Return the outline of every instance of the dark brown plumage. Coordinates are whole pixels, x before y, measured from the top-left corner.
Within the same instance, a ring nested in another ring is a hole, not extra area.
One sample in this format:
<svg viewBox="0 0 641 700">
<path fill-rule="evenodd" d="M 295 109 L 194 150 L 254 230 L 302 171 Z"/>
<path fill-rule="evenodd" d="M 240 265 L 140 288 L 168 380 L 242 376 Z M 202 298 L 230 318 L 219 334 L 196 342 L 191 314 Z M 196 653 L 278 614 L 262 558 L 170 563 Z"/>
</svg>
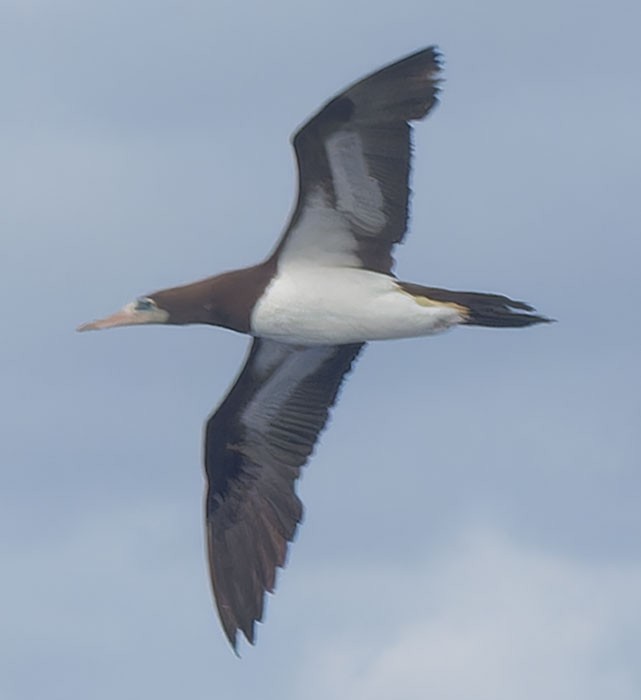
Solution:
<svg viewBox="0 0 641 700">
<path fill-rule="evenodd" d="M 175 325 L 193 324 L 197 323 L 218 326 L 243 333 L 251 333 L 250 315 L 256 301 L 262 294 L 274 275 L 276 268 L 276 260 L 272 257 L 264 263 L 247 268 L 231 271 L 189 284 L 152 293 L 148 297 L 169 314 L 168 323 Z"/>
<path fill-rule="evenodd" d="M 255 621 L 262 619 L 265 592 L 273 592 L 277 567 L 284 567 L 288 543 L 292 540 L 302 514 L 302 505 L 295 492 L 295 482 L 325 424 L 343 380 L 363 345 L 319 346 L 301 349 L 266 340 L 255 339 L 244 367 L 229 394 L 206 424 L 205 467 L 208 479 L 206 503 L 206 521 L 211 578 L 219 615 L 226 634 L 235 648 L 238 629 L 253 643 Z M 274 391 L 268 406 L 263 405 L 255 388 L 278 382 L 278 373 L 287 378 L 286 391 Z"/>
</svg>

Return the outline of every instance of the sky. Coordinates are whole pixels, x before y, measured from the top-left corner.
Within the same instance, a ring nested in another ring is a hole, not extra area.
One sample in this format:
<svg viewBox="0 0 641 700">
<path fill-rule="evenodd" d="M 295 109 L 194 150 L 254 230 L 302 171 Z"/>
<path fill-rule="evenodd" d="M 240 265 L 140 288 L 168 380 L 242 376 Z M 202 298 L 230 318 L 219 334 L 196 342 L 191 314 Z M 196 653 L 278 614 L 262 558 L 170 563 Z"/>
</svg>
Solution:
<svg viewBox="0 0 641 700">
<path fill-rule="evenodd" d="M 6 700 L 223 698 L 482 699 L 637 699 L 641 693 L 641 469 L 640 402 L 641 106 L 638 2 L 585 3 L 578 0 L 424 2 L 227 2 L 8 0 L 0 8 L 0 213 L 2 325 L 0 348 L 0 696 Z M 329 96 L 372 69 L 432 43 L 444 51 L 446 80 L 440 106 L 416 129 L 411 233 L 397 252 L 399 278 L 432 286 L 504 293 L 530 302 L 559 323 L 519 330 L 462 328 L 438 337 L 372 344 L 357 363 L 299 488 L 307 513 L 253 646 L 241 645 L 236 659 L 219 628 L 207 582 L 202 519 L 201 425 L 232 383 L 248 340 L 222 329 L 153 327 L 77 335 L 76 325 L 111 312 L 136 296 L 258 261 L 272 248 L 291 207 L 295 177 L 289 135 Z"/>
</svg>

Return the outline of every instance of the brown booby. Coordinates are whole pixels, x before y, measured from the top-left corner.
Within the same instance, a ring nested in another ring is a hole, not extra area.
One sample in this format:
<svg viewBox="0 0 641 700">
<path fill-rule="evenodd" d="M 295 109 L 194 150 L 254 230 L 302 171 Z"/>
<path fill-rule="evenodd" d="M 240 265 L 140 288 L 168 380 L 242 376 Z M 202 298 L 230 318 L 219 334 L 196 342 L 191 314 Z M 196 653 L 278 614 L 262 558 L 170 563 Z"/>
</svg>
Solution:
<svg viewBox="0 0 641 700">
<path fill-rule="evenodd" d="M 235 650 L 238 631 L 254 644 L 256 621 L 262 621 L 266 593 L 274 590 L 277 568 L 285 565 L 287 550 L 303 514 L 294 485 L 324 426 L 344 379 L 367 341 L 430 335 L 458 325 L 521 327 L 548 321 L 526 304 L 501 295 L 444 290 L 401 281 L 393 274 L 392 248 L 405 236 L 408 214 L 411 131 L 410 122 L 423 119 L 437 102 L 441 55 L 432 46 L 408 56 L 363 78 L 326 103 L 292 138 L 298 164 L 298 199 L 288 224 L 274 251 L 260 264 L 143 296 L 109 317 L 79 326 L 81 331 L 139 324 L 209 324 L 248 334 L 253 338 L 246 362 L 229 393 L 206 423 L 204 458 L 208 485 L 205 505 L 210 575 L 217 608 L 226 636 Z"/>
</svg>

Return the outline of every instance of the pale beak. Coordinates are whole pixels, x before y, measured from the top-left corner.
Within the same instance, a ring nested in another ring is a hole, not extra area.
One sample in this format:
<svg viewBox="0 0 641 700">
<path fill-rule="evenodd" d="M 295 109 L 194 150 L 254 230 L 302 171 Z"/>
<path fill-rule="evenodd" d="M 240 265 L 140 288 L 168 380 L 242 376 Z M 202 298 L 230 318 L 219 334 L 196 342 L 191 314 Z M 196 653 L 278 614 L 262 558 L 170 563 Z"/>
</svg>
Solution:
<svg viewBox="0 0 641 700">
<path fill-rule="evenodd" d="M 125 308 L 107 317 L 80 325 L 76 330 L 82 332 L 92 330 L 98 330 L 123 326 L 145 323 L 144 314 L 138 313 L 136 311 Z"/>
</svg>

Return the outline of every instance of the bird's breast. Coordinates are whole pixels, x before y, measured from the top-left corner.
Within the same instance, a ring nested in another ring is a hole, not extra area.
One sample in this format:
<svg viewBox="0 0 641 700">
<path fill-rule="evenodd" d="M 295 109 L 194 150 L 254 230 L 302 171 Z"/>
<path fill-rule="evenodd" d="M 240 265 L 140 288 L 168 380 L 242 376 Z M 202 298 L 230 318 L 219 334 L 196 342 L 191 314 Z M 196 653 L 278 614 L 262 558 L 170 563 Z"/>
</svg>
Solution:
<svg viewBox="0 0 641 700">
<path fill-rule="evenodd" d="M 425 305 L 399 287 L 394 278 L 383 274 L 356 268 L 318 267 L 300 265 L 279 270 L 256 304 L 251 316 L 251 331 L 253 335 L 295 344 L 309 345 L 326 344 L 343 344 L 426 335 L 439 332 L 459 323 L 463 320 L 454 308 L 438 304 Z"/>
</svg>

